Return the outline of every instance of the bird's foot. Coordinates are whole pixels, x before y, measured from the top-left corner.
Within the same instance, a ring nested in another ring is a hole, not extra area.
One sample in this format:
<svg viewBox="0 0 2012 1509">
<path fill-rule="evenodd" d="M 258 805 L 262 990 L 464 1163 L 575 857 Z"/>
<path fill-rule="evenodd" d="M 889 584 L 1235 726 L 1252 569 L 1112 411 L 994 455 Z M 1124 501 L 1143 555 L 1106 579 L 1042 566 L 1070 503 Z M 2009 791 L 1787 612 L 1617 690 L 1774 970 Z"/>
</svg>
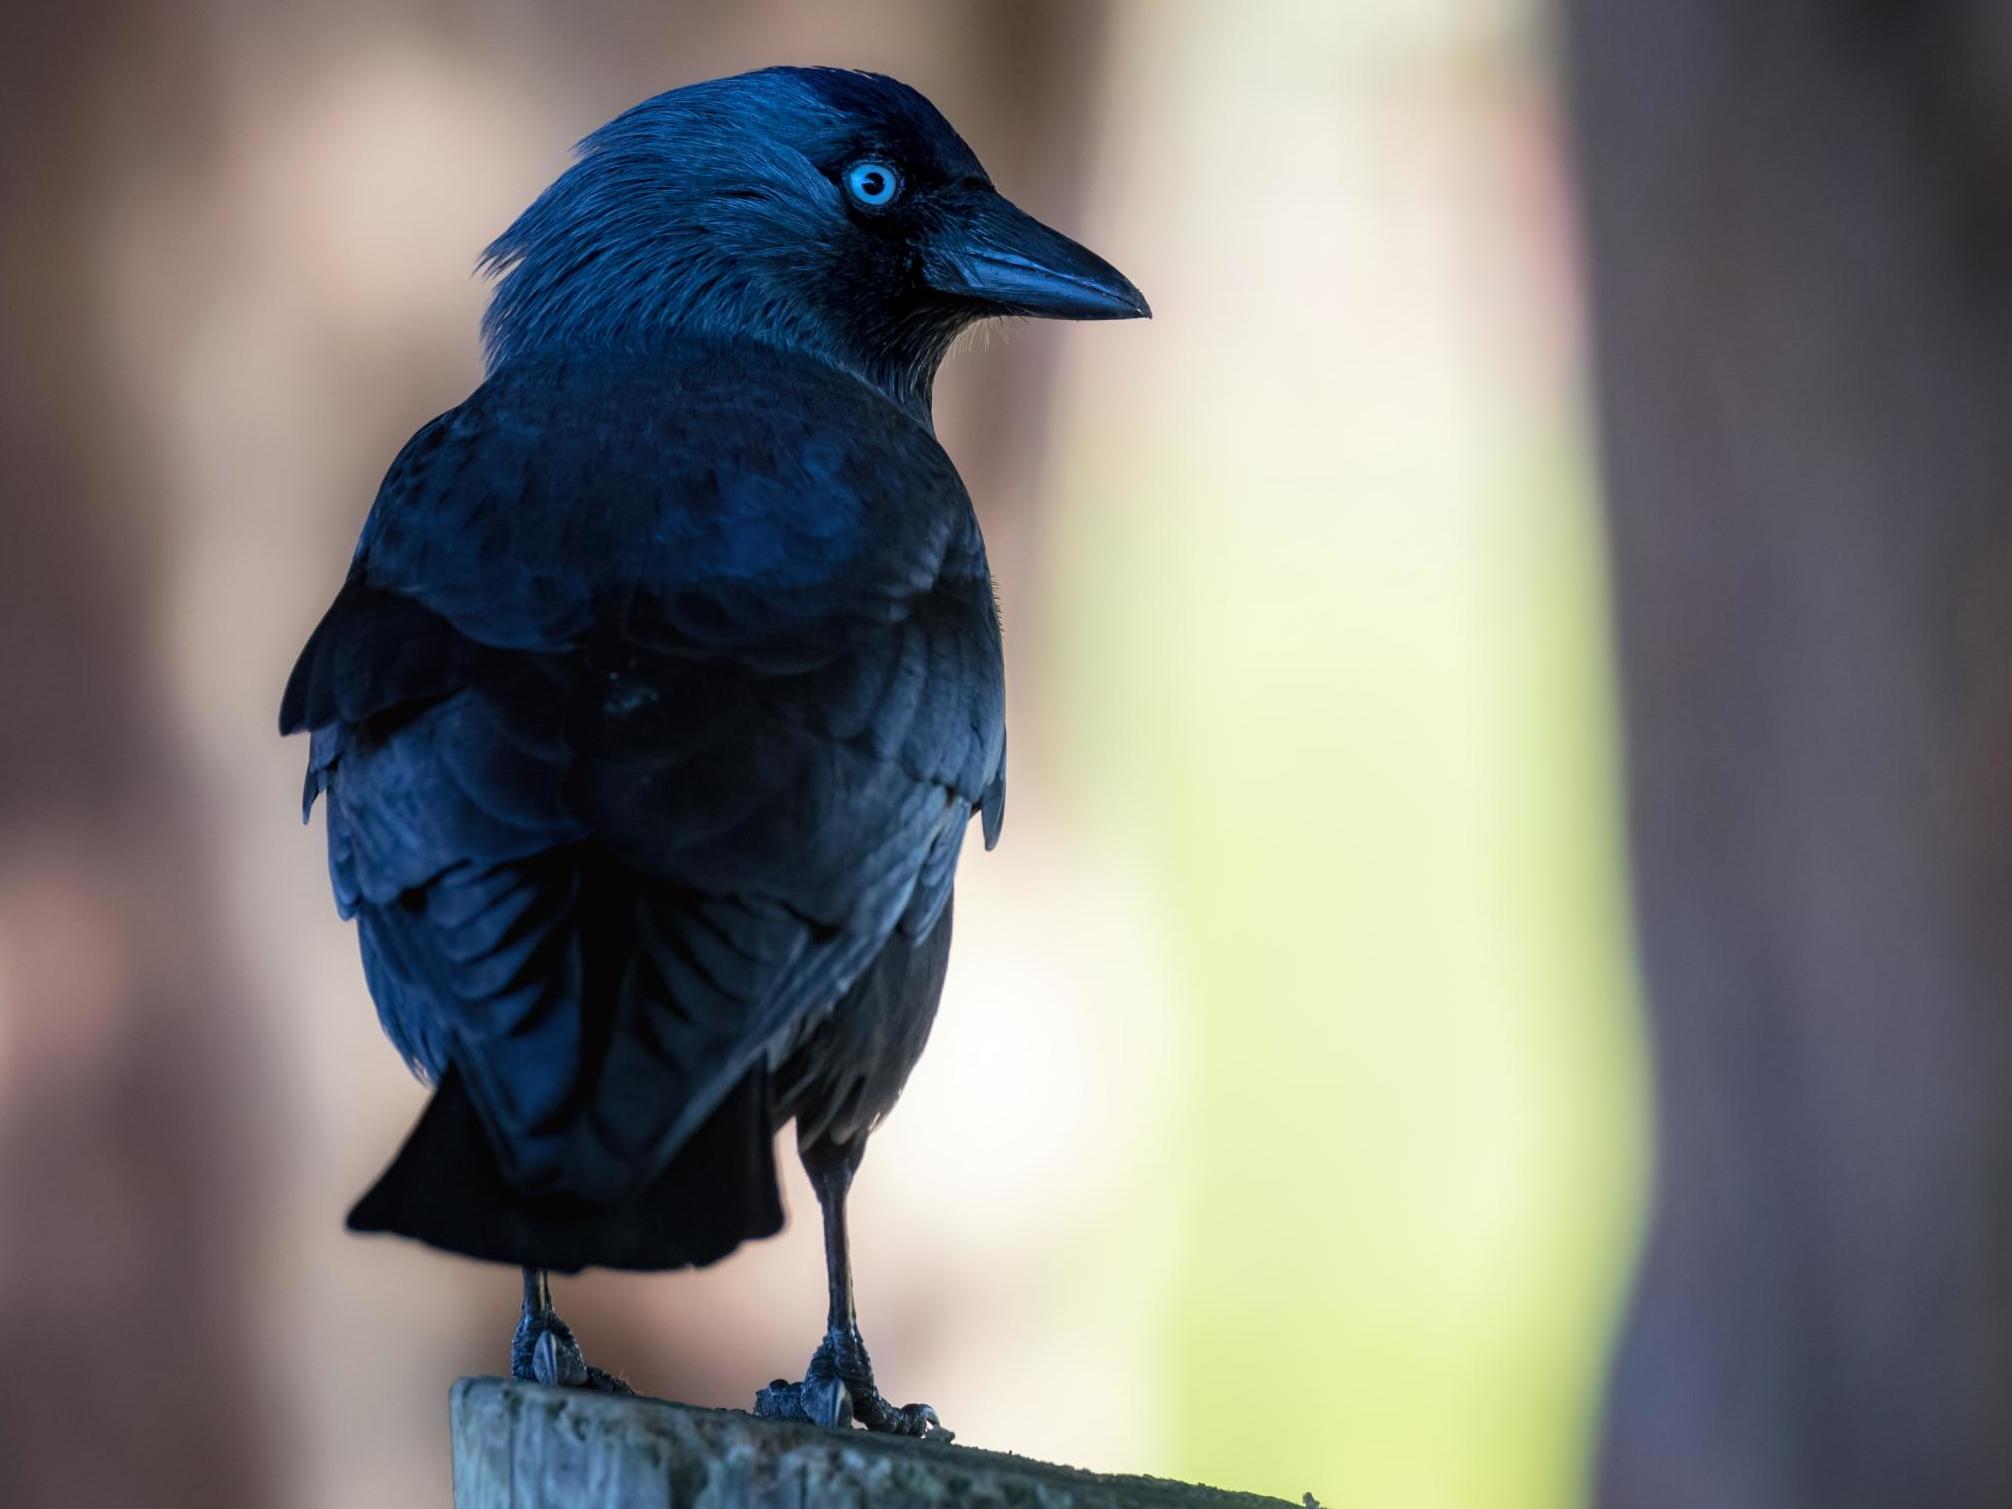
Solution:
<svg viewBox="0 0 2012 1509">
<path fill-rule="evenodd" d="M 809 1421 L 829 1428 L 848 1429 L 856 1422 L 868 1430 L 947 1443 L 955 1434 L 942 1426 L 934 1409 L 927 1404 L 889 1405 L 874 1385 L 870 1360 L 858 1331 L 830 1332 L 811 1358 L 804 1380 L 795 1383 L 779 1379 L 758 1392 L 755 1414 L 767 1418 Z"/>
<path fill-rule="evenodd" d="M 552 1311 L 542 1315 L 524 1314 L 513 1337 L 511 1375 L 516 1380 L 537 1382 L 549 1386 L 582 1388 L 628 1396 L 634 1392 L 624 1381 L 588 1364 L 569 1326 Z"/>
</svg>

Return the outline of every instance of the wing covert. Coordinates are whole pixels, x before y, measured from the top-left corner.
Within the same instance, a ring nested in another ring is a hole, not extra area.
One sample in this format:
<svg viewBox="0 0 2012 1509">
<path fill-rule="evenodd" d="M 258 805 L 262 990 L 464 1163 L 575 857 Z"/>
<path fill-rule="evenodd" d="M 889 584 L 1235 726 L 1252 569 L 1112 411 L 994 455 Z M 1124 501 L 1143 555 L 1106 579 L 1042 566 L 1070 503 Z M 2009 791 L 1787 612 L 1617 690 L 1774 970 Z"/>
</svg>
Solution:
<svg viewBox="0 0 2012 1509">
<path fill-rule="evenodd" d="M 607 1197 L 651 1175 L 793 1023 L 835 1002 L 896 927 L 919 934 L 942 911 L 968 816 L 983 805 L 989 842 L 1003 791 L 1003 711 L 997 623 L 975 518 L 941 450 L 869 389 L 834 374 L 776 370 L 779 356 L 706 350 L 669 369 L 566 363 L 504 373 L 414 438 L 386 480 L 345 587 L 302 655 L 284 699 L 282 726 L 314 731 L 308 796 L 327 790 L 331 863 L 339 904 L 358 915 L 374 997 L 400 1051 L 435 1078 L 457 1066 L 512 1181 Z M 769 403 L 725 401 L 767 384 Z"/>
</svg>

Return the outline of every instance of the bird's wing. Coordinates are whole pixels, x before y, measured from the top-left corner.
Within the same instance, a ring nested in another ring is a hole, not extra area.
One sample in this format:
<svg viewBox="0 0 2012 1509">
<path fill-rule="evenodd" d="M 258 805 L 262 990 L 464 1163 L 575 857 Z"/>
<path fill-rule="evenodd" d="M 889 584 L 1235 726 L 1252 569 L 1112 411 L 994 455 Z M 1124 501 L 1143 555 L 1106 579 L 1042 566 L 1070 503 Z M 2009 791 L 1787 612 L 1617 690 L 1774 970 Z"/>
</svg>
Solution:
<svg viewBox="0 0 2012 1509">
<path fill-rule="evenodd" d="M 314 731 L 307 799 L 326 789 L 337 901 L 360 920 L 370 981 L 388 1030 L 411 1059 L 436 1074 L 459 1067 L 507 1170 L 519 1184 L 607 1196 L 655 1171 L 782 1034 L 838 998 L 898 926 L 921 936 L 944 904 L 966 820 L 977 807 L 995 830 L 1004 752 L 999 646 L 983 552 L 963 489 L 935 442 L 860 384 L 759 353 L 712 350 L 686 363 L 541 365 L 506 371 L 412 440 L 384 484 L 345 587 L 303 653 L 283 701 L 282 728 Z"/>
</svg>

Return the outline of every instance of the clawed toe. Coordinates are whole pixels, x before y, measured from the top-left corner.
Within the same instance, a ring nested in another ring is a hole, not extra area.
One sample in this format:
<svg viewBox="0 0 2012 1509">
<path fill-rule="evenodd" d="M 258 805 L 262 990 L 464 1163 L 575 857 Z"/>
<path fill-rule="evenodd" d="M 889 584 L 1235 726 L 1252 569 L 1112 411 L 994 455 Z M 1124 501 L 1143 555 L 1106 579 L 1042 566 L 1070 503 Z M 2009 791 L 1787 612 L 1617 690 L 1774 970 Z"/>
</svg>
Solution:
<svg viewBox="0 0 2012 1509">
<path fill-rule="evenodd" d="M 755 1412 L 763 1418 L 802 1421 L 834 1429 L 849 1429 L 856 1419 L 850 1390 L 837 1378 L 818 1379 L 813 1377 L 799 1383 L 778 1379 L 758 1392 Z"/>
<path fill-rule="evenodd" d="M 947 1444 L 955 1439 L 954 1433 L 941 1425 L 937 1412 L 930 1405 L 913 1403 L 897 1408 L 879 1400 L 881 1416 L 880 1423 L 869 1428 L 882 1430 L 888 1433 Z"/>
<path fill-rule="evenodd" d="M 569 1333 L 563 1333 L 555 1327 L 549 1327 L 539 1332 L 532 1346 L 531 1371 L 533 1380 L 547 1386 L 570 1387 L 585 1387 L 589 1379 L 589 1370 L 579 1346 Z"/>
<path fill-rule="evenodd" d="M 812 1376 L 801 1382 L 778 1379 L 758 1392 L 755 1413 L 763 1418 L 802 1421 L 835 1429 L 849 1429 L 856 1419 L 851 1393 L 842 1380 L 834 1376 L 822 1378 Z"/>
<path fill-rule="evenodd" d="M 524 1307 L 511 1343 L 511 1377 L 555 1387 L 580 1388 L 627 1396 L 634 1392 L 625 1382 L 602 1370 L 588 1365 L 570 1328 L 552 1308 L 548 1282 L 541 1270 L 526 1270 Z"/>
<path fill-rule="evenodd" d="M 894 1407 L 883 1399 L 874 1384 L 864 1348 L 855 1334 L 825 1341 L 813 1357 L 802 1383 L 779 1379 L 759 1391 L 754 1412 L 765 1418 L 805 1421 L 834 1429 L 847 1429 L 856 1423 L 870 1431 L 944 1443 L 954 1440 L 954 1433 L 943 1427 L 935 1410 L 925 1403 Z"/>
<path fill-rule="evenodd" d="M 586 1389 L 622 1396 L 633 1395 L 633 1390 L 626 1382 L 602 1369 L 588 1364 L 569 1330 L 561 1324 L 540 1331 L 530 1346 L 528 1370 L 516 1372 L 516 1376 L 548 1386 Z"/>
</svg>

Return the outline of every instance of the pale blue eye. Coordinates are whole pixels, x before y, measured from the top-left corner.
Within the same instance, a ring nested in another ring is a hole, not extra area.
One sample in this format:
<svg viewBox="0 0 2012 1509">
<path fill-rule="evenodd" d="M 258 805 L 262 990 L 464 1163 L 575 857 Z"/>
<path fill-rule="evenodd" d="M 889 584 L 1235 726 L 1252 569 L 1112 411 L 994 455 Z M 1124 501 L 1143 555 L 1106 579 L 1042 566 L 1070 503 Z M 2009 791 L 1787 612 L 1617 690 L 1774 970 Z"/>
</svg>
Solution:
<svg viewBox="0 0 2012 1509">
<path fill-rule="evenodd" d="M 847 170 L 844 181 L 848 192 L 858 203 L 869 207 L 881 207 L 891 202 L 900 190 L 900 179 L 895 169 L 882 162 L 866 160 L 854 164 Z"/>
</svg>

